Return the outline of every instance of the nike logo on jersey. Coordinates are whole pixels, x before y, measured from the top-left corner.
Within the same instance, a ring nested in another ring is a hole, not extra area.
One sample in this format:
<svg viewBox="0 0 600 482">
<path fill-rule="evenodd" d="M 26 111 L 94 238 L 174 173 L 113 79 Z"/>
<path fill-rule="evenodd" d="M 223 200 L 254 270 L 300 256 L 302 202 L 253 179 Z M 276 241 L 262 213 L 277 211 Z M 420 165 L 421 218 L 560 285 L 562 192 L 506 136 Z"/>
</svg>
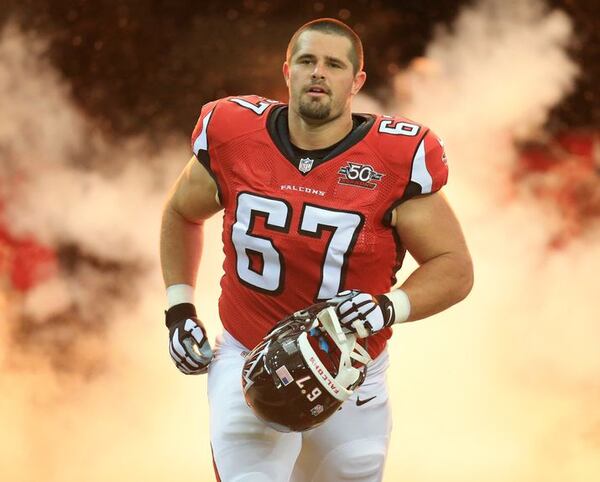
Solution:
<svg viewBox="0 0 600 482">
<path fill-rule="evenodd" d="M 363 405 L 367 403 L 377 397 L 375 396 L 365 399 L 362 400 L 358 397 L 356 401 L 356 405 L 359 406 Z"/>
</svg>

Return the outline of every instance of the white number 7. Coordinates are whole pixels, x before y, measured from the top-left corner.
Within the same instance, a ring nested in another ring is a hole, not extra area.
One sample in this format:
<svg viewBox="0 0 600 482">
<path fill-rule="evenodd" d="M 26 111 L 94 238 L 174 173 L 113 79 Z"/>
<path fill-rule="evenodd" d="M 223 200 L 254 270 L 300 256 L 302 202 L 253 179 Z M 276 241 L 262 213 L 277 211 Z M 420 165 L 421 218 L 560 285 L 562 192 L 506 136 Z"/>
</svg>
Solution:
<svg viewBox="0 0 600 482">
<path fill-rule="evenodd" d="M 236 103 L 241 106 L 250 110 L 259 115 L 263 114 L 270 104 L 277 103 L 277 101 L 273 101 L 269 100 L 265 101 L 260 101 L 255 104 L 252 103 L 243 99 L 237 98 L 231 98 L 230 101 Z"/>
<path fill-rule="evenodd" d="M 324 230 L 333 231 L 322 264 L 322 281 L 318 292 L 317 299 L 325 299 L 333 297 L 340 291 L 341 279 L 350 249 L 355 244 L 358 228 L 363 224 L 360 214 L 328 209 L 312 205 L 305 204 L 301 216 L 300 233 L 312 237 L 320 238 Z"/>
</svg>

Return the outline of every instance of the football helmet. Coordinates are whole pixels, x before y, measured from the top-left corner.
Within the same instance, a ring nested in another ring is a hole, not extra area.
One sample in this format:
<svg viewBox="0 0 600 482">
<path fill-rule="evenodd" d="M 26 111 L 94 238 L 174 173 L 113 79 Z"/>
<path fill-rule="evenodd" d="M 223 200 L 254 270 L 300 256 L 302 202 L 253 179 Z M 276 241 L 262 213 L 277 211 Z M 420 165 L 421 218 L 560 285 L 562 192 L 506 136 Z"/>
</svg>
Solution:
<svg viewBox="0 0 600 482">
<path fill-rule="evenodd" d="M 356 334 L 345 332 L 341 326 L 332 303 L 323 302 L 297 312 L 275 325 L 259 344 L 246 357 L 242 372 L 242 386 L 246 401 L 258 417 L 271 427 L 280 432 L 305 431 L 317 427 L 340 408 L 342 404 L 364 380 L 366 373 L 366 364 L 372 360 L 364 347 L 357 342 Z"/>
</svg>

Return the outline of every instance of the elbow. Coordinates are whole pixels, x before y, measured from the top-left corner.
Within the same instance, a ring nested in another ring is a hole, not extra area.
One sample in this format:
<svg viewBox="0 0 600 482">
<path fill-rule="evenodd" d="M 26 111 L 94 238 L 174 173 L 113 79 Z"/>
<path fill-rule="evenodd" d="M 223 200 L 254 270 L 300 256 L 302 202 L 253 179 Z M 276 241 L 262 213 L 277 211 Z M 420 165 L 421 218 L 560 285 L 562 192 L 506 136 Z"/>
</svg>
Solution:
<svg viewBox="0 0 600 482">
<path fill-rule="evenodd" d="M 465 299 L 469 294 L 472 290 L 474 283 L 474 272 L 473 263 L 471 258 L 468 252 L 465 257 L 461 260 L 458 279 L 457 286 L 457 292 L 458 298 L 457 302 Z"/>
<path fill-rule="evenodd" d="M 162 215 L 162 224 L 171 224 L 176 222 L 180 222 L 184 219 L 174 206 L 170 198 L 164 205 Z"/>
<path fill-rule="evenodd" d="M 205 218 L 193 217 L 186 213 L 182 206 L 176 202 L 172 199 L 168 199 L 164 206 L 163 211 L 163 222 L 169 220 L 176 223 L 192 225 L 197 225 L 201 226 L 204 224 Z"/>
</svg>

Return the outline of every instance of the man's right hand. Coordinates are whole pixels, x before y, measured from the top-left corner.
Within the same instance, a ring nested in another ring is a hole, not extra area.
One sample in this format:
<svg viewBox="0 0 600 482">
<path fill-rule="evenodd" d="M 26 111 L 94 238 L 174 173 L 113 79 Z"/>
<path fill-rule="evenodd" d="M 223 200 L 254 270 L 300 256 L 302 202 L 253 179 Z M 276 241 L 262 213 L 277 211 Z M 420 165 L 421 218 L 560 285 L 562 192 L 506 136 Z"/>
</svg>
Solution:
<svg viewBox="0 0 600 482">
<path fill-rule="evenodd" d="M 213 355 L 204 327 L 196 315 L 196 311 L 194 305 L 190 303 L 183 303 L 172 306 L 165 312 L 166 318 L 166 325 L 169 329 L 169 348 L 170 354 L 178 369 L 185 374 L 201 374 L 206 372 L 212 359 Z"/>
</svg>

